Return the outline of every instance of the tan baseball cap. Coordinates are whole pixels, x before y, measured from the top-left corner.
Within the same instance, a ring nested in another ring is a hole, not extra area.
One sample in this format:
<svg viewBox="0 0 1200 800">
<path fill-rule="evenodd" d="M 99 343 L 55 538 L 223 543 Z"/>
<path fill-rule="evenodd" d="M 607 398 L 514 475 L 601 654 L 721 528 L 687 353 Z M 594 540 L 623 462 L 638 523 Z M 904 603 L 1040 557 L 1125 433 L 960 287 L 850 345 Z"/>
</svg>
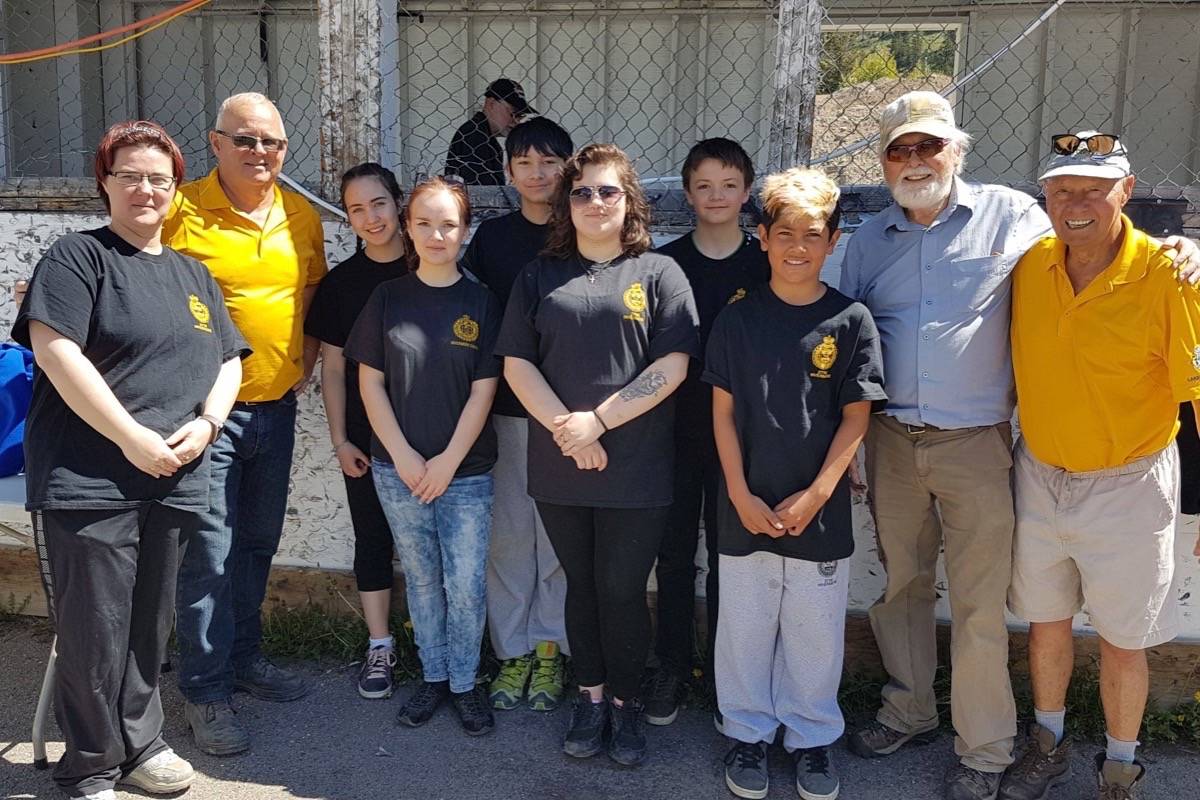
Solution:
<svg viewBox="0 0 1200 800">
<path fill-rule="evenodd" d="M 880 116 L 880 148 L 886 148 L 899 137 L 911 132 L 918 132 L 941 138 L 952 138 L 960 132 L 955 123 L 953 110 L 949 102 L 938 93 L 927 91 L 914 91 L 905 94 L 885 107 Z"/>
</svg>

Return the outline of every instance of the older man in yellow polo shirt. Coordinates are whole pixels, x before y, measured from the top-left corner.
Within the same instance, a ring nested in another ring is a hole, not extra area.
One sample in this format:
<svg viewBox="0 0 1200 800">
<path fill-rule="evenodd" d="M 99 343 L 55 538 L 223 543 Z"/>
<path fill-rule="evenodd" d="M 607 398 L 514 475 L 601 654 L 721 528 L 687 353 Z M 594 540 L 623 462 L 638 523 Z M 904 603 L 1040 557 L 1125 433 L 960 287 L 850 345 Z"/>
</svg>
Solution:
<svg viewBox="0 0 1200 800">
<path fill-rule="evenodd" d="M 1036 720 L 1026 754 L 1004 777 L 999 797 L 1014 800 L 1043 798 L 1068 777 L 1070 740 L 1063 737 L 1066 693 L 1073 665 L 1072 617 L 1085 606 L 1100 639 L 1101 696 L 1107 724 L 1108 747 L 1095 757 L 1101 799 L 1133 798 L 1146 770 L 1134 757 L 1147 694 L 1148 670 L 1145 649 L 1173 639 L 1179 625 L 1172 580 L 1180 479 L 1176 445 L 1178 403 L 1200 400 L 1200 292 L 1176 279 L 1171 259 L 1121 212 L 1135 186 L 1125 149 L 1116 136 L 1091 131 L 1054 137 L 1051 158 L 1041 179 L 1054 232 L 1031 248 L 1014 270 L 1011 342 L 1022 436 L 1015 459 L 1016 523 L 1010 609 L 1030 622 L 1030 657 Z"/>
<path fill-rule="evenodd" d="M 208 176 L 180 187 L 172 215 L 164 228 L 164 242 L 204 263 L 220 285 L 233 320 L 254 351 L 244 362 L 239 399 L 211 448 L 211 507 L 201 531 L 188 545 L 179 574 L 177 634 L 180 648 L 179 682 L 186 700 L 185 715 L 201 751 L 224 756 L 248 749 L 251 739 L 232 711 L 229 698 L 236 687 L 265 700 L 286 701 L 307 693 L 305 680 L 272 664 L 260 653 L 260 608 L 284 521 L 294 442 L 296 390 L 312 372 L 317 342 L 304 340 L 302 325 L 313 292 L 326 271 L 320 217 L 307 201 L 275 185 L 288 148 L 283 122 L 275 106 L 261 94 L 245 93 L 227 98 L 208 137 L 218 165 Z"/>
</svg>

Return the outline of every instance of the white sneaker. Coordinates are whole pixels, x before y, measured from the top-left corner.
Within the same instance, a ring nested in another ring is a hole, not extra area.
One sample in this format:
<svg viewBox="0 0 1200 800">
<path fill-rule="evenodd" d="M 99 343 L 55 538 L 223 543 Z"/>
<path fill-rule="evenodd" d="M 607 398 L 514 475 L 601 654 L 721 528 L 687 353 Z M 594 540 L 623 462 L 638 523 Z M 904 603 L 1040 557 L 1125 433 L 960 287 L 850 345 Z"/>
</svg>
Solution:
<svg viewBox="0 0 1200 800">
<path fill-rule="evenodd" d="M 110 789 L 106 789 L 99 792 L 84 795 L 82 800 L 116 800 L 116 796 L 114 790 Z"/>
<path fill-rule="evenodd" d="M 118 782 L 133 785 L 148 792 L 165 794 L 178 792 L 189 787 L 194 779 L 195 773 L 190 763 L 180 757 L 168 748 L 141 764 Z M 115 800 L 110 793 L 109 797 L 100 800 Z"/>
</svg>

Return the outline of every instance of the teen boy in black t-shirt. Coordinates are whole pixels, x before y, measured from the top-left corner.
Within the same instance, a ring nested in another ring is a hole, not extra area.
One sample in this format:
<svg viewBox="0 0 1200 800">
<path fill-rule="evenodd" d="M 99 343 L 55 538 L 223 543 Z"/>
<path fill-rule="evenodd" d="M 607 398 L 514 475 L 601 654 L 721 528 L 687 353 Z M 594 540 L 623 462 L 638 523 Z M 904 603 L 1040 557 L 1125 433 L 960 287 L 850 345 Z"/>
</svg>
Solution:
<svg viewBox="0 0 1200 800">
<path fill-rule="evenodd" d="M 712 646 L 717 622 L 718 579 L 716 537 L 716 494 L 719 466 L 712 434 L 711 389 L 700 381 L 702 360 L 692 360 L 686 380 L 676 394 L 675 450 L 675 488 L 667 532 L 660 548 L 656 570 L 658 597 L 655 651 L 660 665 L 646 692 L 646 721 L 662 726 L 676 718 L 681 690 L 691 671 L 697 542 L 700 516 L 703 506 L 708 563 L 706 590 L 708 632 L 706 673 L 711 675 Z M 695 297 L 700 320 L 701 348 L 706 344 L 714 319 L 723 308 L 745 297 L 750 290 L 767 282 L 771 270 L 758 241 L 740 228 L 739 213 L 748 200 L 755 173 L 750 157 L 738 143 L 722 137 L 703 140 L 690 149 L 682 168 L 683 188 L 697 218 L 697 227 L 659 250 L 679 263 L 689 281 Z"/>
<path fill-rule="evenodd" d="M 872 407 L 885 401 L 877 330 L 867 309 L 820 282 L 820 269 L 838 239 L 838 188 L 820 171 L 797 168 L 767 178 L 762 194 L 764 222 L 758 232 L 771 266 L 771 281 L 718 315 L 708 343 L 703 381 L 713 385 L 713 419 L 725 488 L 718 511 L 721 594 L 715 653 L 715 677 L 724 733 L 735 741 L 726 763 L 726 784 L 741 797 L 764 797 L 768 791 L 766 749 L 783 725 L 785 748 L 795 758 L 797 790 L 805 798 L 835 798 L 840 786 L 827 749 L 844 731 L 837 695 L 842 663 L 849 558 L 854 548 L 847 468 L 864 436 Z"/>
<path fill-rule="evenodd" d="M 526 411 L 502 377 L 493 407 L 492 419 L 500 449 L 494 473 L 493 523 L 487 573 L 488 623 L 492 646 L 502 665 L 488 692 L 495 709 L 514 709 L 526 695 L 532 709 L 547 711 L 555 709 L 563 696 L 563 654 L 567 649 L 564 614 L 566 579 L 527 488 L 528 425 Z M 521 123 L 506 137 L 507 175 L 521 197 L 521 210 L 480 223 L 460 264 L 490 288 L 505 305 L 519 274 L 545 247 L 553 192 L 557 188 L 563 165 L 574 149 L 569 134 L 552 120 L 540 117 Z"/>
</svg>

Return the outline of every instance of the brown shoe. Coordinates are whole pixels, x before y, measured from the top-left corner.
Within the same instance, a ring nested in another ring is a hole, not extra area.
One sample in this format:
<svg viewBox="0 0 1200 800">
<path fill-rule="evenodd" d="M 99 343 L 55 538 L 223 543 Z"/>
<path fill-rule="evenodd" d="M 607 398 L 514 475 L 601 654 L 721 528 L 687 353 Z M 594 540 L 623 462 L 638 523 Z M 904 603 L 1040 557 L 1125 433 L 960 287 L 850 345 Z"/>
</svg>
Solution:
<svg viewBox="0 0 1200 800">
<path fill-rule="evenodd" d="M 901 732 L 875 719 L 869 724 L 848 736 L 848 748 L 857 755 L 864 758 L 878 758 L 893 754 L 907 743 L 926 744 L 935 740 L 937 736 L 937 722 L 930 729 L 908 733 Z"/>
<path fill-rule="evenodd" d="M 1032 723 L 1029 728 L 1028 739 L 1024 753 L 1019 761 L 1008 769 L 1002 781 L 999 793 L 1000 800 L 1047 800 L 1052 789 L 1070 778 L 1070 751 L 1069 740 L 1065 738 L 1056 745 L 1051 731 L 1036 723 Z"/>
<path fill-rule="evenodd" d="M 1098 800 L 1135 800 L 1137 793 L 1136 787 L 1142 780 L 1146 771 L 1144 766 L 1137 762 L 1128 763 L 1105 759 L 1105 753 L 1099 753 L 1095 760 L 1098 777 Z"/>
</svg>

